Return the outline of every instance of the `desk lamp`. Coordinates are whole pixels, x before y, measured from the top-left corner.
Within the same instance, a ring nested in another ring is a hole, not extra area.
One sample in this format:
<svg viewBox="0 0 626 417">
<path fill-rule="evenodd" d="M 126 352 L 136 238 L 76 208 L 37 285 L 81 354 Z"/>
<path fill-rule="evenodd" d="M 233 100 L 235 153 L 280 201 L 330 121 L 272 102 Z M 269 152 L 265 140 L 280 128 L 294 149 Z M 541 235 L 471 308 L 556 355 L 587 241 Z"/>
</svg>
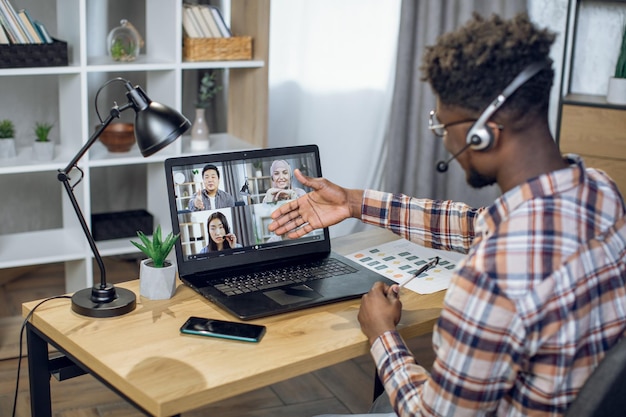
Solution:
<svg viewBox="0 0 626 417">
<path fill-rule="evenodd" d="M 175 140 L 192 125 L 182 114 L 164 105 L 151 101 L 139 86 L 132 86 L 129 81 L 121 78 L 116 78 L 108 81 L 99 88 L 95 97 L 96 112 L 101 123 L 94 133 L 64 169 L 58 171 L 57 179 L 62 182 L 80 223 L 100 270 L 100 283 L 92 287 L 77 291 L 72 297 L 72 310 L 81 315 L 100 318 L 120 316 L 134 310 L 136 305 L 136 297 L 133 291 L 121 288 L 116 289 L 113 285 L 107 284 L 104 264 L 75 196 L 74 189 L 83 179 L 83 171 L 77 166 L 78 162 L 99 137 L 106 127 L 125 110 L 132 108 L 135 112 L 134 134 L 141 153 L 144 157 L 150 156 L 163 148 Z M 103 88 L 115 81 L 120 81 L 124 83 L 127 90 L 126 94 L 128 102 L 120 107 L 116 104 L 111 108 L 109 116 L 103 121 L 100 117 L 97 106 L 98 95 Z M 74 169 L 80 172 L 80 178 L 71 184 L 69 174 Z"/>
</svg>

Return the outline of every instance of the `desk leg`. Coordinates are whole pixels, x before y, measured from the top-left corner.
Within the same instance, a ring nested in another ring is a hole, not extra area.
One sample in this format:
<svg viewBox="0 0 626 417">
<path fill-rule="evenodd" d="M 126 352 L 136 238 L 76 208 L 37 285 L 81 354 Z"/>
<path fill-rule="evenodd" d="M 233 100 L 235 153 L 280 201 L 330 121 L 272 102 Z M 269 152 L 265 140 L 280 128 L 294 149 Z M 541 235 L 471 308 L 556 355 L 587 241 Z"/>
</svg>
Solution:
<svg viewBox="0 0 626 417">
<path fill-rule="evenodd" d="M 38 335 L 29 322 L 26 326 L 27 334 L 28 364 L 31 402 L 31 417 L 52 417 L 50 386 L 50 374 L 48 368 L 48 343 Z"/>
</svg>

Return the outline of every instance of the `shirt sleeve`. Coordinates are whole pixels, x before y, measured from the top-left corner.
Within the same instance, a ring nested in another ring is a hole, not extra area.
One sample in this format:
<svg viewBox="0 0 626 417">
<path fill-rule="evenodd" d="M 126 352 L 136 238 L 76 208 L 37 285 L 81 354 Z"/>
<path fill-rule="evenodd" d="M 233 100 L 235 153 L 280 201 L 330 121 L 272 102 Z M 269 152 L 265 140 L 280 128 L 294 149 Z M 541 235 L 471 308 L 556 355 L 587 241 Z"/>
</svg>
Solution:
<svg viewBox="0 0 626 417">
<path fill-rule="evenodd" d="M 511 388 L 517 375 L 516 360 L 521 354 L 524 337 L 523 327 L 515 313 L 514 304 L 499 293 L 488 278 L 478 276 L 473 280 L 456 275 L 448 291 L 442 312 L 434 331 L 433 344 L 437 356 L 430 375 L 422 366 L 417 364 L 397 332 L 387 332 L 379 337 L 371 347 L 371 353 L 376 363 L 379 374 L 396 412 L 400 417 L 411 416 L 469 415 L 474 416 L 490 415 L 494 413 L 501 400 Z"/>
<path fill-rule="evenodd" d="M 411 241 L 430 248 L 449 250 L 466 253 L 469 249 L 475 235 L 475 225 L 478 215 L 483 209 L 475 209 L 463 203 L 448 201 L 424 199 L 419 199 L 400 194 L 394 194 L 371 190 L 365 190 L 363 198 L 361 220 L 365 223 L 383 227 Z"/>
</svg>

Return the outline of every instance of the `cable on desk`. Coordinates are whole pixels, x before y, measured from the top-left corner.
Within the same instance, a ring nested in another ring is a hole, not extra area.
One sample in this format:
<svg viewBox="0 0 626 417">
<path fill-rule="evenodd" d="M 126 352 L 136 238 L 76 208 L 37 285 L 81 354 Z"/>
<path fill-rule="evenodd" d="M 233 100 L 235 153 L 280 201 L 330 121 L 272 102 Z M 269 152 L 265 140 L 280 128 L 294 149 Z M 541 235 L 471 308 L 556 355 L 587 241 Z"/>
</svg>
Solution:
<svg viewBox="0 0 626 417">
<path fill-rule="evenodd" d="M 26 325 L 30 319 L 37 308 L 46 302 L 51 300 L 64 298 L 71 299 L 71 296 L 65 295 L 59 295 L 61 296 L 56 296 L 45 299 L 38 303 L 29 313 L 24 320 L 20 329 L 19 346 L 17 373 L 15 392 L 13 404 L 12 417 L 15 417 L 16 411 L 17 400 L 19 387 L 19 383 L 21 367 L 21 362 L 23 354 L 23 338 L 24 332 Z"/>
</svg>

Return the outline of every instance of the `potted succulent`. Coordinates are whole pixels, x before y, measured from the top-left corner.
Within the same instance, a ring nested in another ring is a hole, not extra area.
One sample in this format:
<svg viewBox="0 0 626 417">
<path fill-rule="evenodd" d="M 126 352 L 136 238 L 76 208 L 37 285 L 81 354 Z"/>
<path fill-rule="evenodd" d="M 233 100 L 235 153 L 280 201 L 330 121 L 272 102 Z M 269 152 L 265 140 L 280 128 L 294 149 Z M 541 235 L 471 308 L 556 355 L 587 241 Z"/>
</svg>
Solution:
<svg viewBox="0 0 626 417">
<path fill-rule="evenodd" d="M 160 224 L 156 229 L 151 240 L 141 231 L 136 232 L 142 243 L 142 244 L 132 241 L 130 242 L 150 258 L 141 261 L 140 272 L 140 295 L 154 300 L 161 299 L 167 299 L 172 297 L 176 288 L 176 267 L 173 263 L 166 260 L 166 259 L 180 235 L 174 235 L 170 232 L 163 241 Z"/>
<path fill-rule="evenodd" d="M 50 132 L 54 125 L 53 123 L 37 122 L 36 121 L 34 131 L 36 138 L 33 144 L 33 157 L 35 160 L 46 161 L 52 160 L 54 156 L 54 143 L 49 138 Z"/>
<path fill-rule="evenodd" d="M 15 138 L 15 128 L 13 122 L 8 119 L 0 120 L 0 159 L 8 159 L 16 157 Z"/>
<path fill-rule="evenodd" d="M 621 42 L 614 74 L 609 80 L 607 96 L 607 102 L 615 104 L 619 104 L 626 105 L 626 25 L 625 25 L 622 32 Z"/>
<path fill-rule="evenodd" d="M 205 151 L 209 149 L 209 129 L 207 124 L 205 111 L 210 105 L 214 97 L 223 87 L 216 84 L 215 77 L 215 72 L 205 72 L 200 81 L 200 85 L 198 91 L 197 100 L 195 105 L 196 109 L 195 118 L 191 130 L 191 150 Z"/>
</svg>

